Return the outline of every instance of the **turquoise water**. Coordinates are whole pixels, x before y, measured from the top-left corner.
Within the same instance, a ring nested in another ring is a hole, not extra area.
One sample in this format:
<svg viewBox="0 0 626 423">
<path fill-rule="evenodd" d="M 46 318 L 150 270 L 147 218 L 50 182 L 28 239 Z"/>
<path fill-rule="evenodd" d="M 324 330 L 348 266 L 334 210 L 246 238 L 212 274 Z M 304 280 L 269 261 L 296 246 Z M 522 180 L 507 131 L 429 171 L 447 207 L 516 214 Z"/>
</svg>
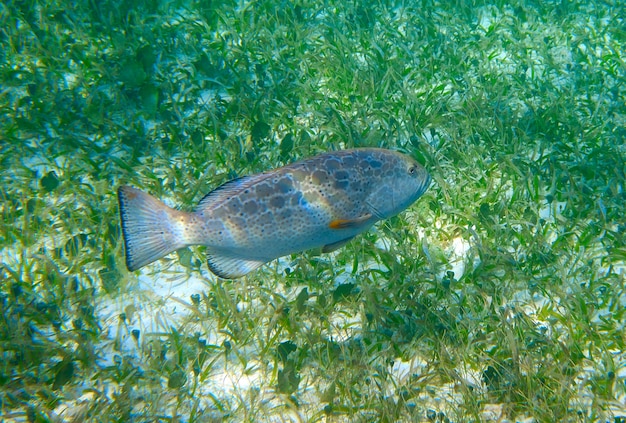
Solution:
<svg viewBox="0 0 626 423">
<path fill-rule="evenodd" d="M 81 5 L 25 1 L 0 4 L 0 161 L 2 168 L 0 239 L 0 415 L 4 421 L 587 421 L 614 422 L 626 419 L 624 187 L 625 173 L 625 11 L 622 3 L 529 3 L 377 2 L 371 5 L 334 1 L 275 2 L 96 2 Z M 303 253 L 282 258 L 239 281 L 219 281 L 207 271 L 203 248 L 184 249 L 133 274 L 126 270 L 115 194 L 120 183 L 135 186 L 188 211 L 209 191 L 229 179 L 270 169 L 320 152 L 360 146 L 380 146 L 410 153 L 430 171 L 434 183 L 418 203 L 332 254 Z"/>
</svg>

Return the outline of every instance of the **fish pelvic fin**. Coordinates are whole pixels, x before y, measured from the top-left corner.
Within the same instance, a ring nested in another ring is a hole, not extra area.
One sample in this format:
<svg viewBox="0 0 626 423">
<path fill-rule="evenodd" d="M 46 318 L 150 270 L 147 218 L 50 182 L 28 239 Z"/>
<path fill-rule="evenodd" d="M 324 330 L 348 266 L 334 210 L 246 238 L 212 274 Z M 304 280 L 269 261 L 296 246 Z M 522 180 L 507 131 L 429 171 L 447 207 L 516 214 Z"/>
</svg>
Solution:
<svg viewBox="0 0 626 423">
<path fill-rule="evenodd" d="M 235 279 L 241 277 L 254 270 L 266 263 L 266 261 L 253 260 L 225 255 L 215 252 L 209 251 L 207 254 L 208 267 L 211 272 L 220 278 L 225 279 Z"/>
<path fill-rule="evenodd" d="M 162 202 L 148 194 L 129 186 L 120 186 L 118 192 L 119 210 L 126 255 L 126 264 L 129 271 L 134 271 L 150 263 L 159 259 L 172 252 L 189 244 L 185 242 L 180 230 L 177 226 L 175 219 L 187 214 L 168 207 Z"/>
<path fill-rule="evenodd" d="M 332 229 L 342 229 L 355 228 L 367 224 L 372 217 L 372 214 L 368 213 L 353 219 L 337 219 L 330 222 L 329 227 Z"/>
<path fill-rule="evenodd" d="M 323 246 L 321 251 L 323 252 L 321 253 L 329 253 L 337 250 L 341 248 L 351 241 L 354 237 L 355 236 L 352 236 L 345 239 L 329 244 Z"/>
</svg>

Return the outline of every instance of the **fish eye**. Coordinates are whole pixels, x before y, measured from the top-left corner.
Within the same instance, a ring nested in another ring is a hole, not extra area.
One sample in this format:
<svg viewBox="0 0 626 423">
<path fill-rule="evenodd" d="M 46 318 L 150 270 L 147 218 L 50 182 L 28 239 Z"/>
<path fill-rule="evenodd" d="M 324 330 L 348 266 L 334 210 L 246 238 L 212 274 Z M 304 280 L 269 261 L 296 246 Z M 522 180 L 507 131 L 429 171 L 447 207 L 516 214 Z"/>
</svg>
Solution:
<svg viewBox="0 0 626 423">
<path fill-rule="evenodd" d="M 416 174 L 416 170 L 417 170 L 415 166 L 411 166 L 408 170 L 408 171 L 410 175 L 414 175 Z"/>
</svg>

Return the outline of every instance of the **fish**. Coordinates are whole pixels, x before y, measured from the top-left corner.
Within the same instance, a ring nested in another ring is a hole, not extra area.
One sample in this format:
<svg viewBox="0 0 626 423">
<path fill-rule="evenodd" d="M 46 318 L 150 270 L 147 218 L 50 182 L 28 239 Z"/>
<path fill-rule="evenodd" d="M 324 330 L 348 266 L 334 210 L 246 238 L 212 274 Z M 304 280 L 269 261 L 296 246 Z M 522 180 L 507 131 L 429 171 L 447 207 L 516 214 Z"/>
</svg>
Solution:
<svg viewBox="0 0 626 423">
<path fill-rule="evenodd" d="M 369 229 L 377 222 L 395 215 L 406 209 L 425 193 L 431 182 L 431 177 L 425 168 L 408 155 L 392 150 L 377 148 L 359 148 L 328 152 L 261 173 L 241 177 L 225 183 L 204 196 L 193 212 L 181 211 L 170 207 L 151 195 L 131 186 L 123 185 L 118 188 L 119 211 L 125 250 L 125 260 L 128 271 L 135 271 L 179 249 L 193 245 L 206 245 L 208 269 L 219 278 L 228 279 L 238 278 L 279 257 L 312 249 L 327 253 L 341 248 L 355 237 Z"/>
</svg>

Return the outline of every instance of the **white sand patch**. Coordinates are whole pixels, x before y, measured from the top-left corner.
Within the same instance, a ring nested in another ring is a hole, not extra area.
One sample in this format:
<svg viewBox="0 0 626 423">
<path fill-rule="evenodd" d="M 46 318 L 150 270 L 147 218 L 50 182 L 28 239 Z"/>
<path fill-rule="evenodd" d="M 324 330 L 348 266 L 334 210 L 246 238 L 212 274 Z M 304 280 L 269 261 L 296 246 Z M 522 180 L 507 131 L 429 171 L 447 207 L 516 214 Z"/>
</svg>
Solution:
<svg viewBox="0 0 626 423">
<path fill-rule="evenodd" d="M 132 334 L 132 330 L 138 330 L 140 338 L 159 333 L 169 333 L 172 327 L 179 328 L 191 313 L 191 295 L 200 293 L 206 290 L 207 281 L 197 276 L 188 276 L 184 271 L 178 274 L 166 273 L 162 269 L 157 273 L 150 273 L 144 267 L 136 281 L 136 286 L 129 287 L 128 292 L 120 294 L 116 299 L 108 297 L 98 306 L 97 313 L 101 320 L 104 332 L 109 340 L 114 340 L 113 349 L 103 356 L 108 364 L 116 351 L 133 352 L 138 353 L 139 344 L 137 340 Z M 219 339 L 210 339 L 207 343 L 217 343 Z"/>
<path fill-rule="evenodd" d="M 468 260 L 468 253 L 470 249 L 470 243 L 466 240 L 460 237 L 455 237 L 452 241 L 450 249 L 449 264 L 450 262 L 450 269 L 454 274 L 455 279 L 459 279 L 465 274 L 466 268 L 466 263 Z M 440 276 L 443 277 L 443 272 Z"/>
</svg>

